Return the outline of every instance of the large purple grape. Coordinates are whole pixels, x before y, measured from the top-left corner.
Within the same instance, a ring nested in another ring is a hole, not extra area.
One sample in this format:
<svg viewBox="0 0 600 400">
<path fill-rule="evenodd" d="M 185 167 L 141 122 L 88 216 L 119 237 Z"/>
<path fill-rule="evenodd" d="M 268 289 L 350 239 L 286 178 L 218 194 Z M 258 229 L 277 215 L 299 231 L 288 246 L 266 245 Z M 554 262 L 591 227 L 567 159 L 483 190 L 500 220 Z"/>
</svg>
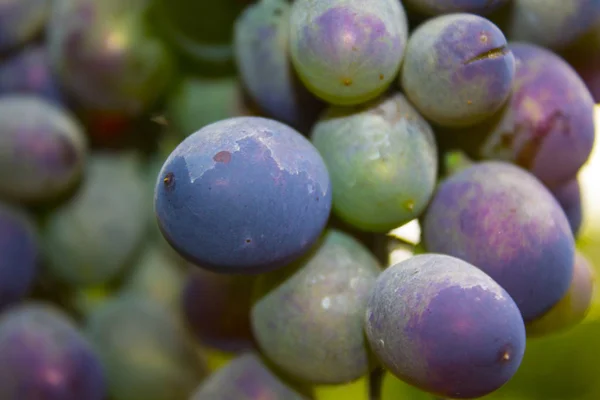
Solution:
<svg viewBox="0 0 600 400">
<path fill-rule="evenodd" d="M 575 178 L 558 187 L 553 190 L 553 194 L 565 212 L 573 233 L 576 238 L 581 227 L 583 216 L 581 192 L 579 181 Z"/>
<path fill-rule="evenodd" d="M 0 310 L 7 306 L 20 300 L 27 294 L 33 282 L 38 268 L 39 254 L 39 248 L 36 229 L 33 220 L 21 210 L 0 202 Z"/>
<path fill-rule="evenodd" d="M 516 372 L 524 355 L 525 345 L 525 327 L 518 308 L 508 293 L 487 275 L 472 265 L 453 257 L 435 254 L 424 254 L 416 256 L 386 269 L 377 280 L 368 303 L 365 322 L 367 338 L 373 350 L 385 367 L 397 377 L 421 389 L 440 396 L 469 399 L 483 396 L 494 391 L 506 383 Z"/>
<path fill-rule="evenodd" d="M 368 350 L 364 341 L 363 320 L 368 296 L 381 270 L 376 259 L 369 250 L 349 235 L 337 230 L 330 230 L 325 233 L 323 240 L 309 256 L 299 264 L 287 269 L 258 277 L 257 285 L 257 302 L 253 305 L 251 318 L 254 335 L 263 353 L 276 365 L 291 376 L 300 380 L 316 384 L 340 384 L 355 380 L 368 373 L 370 367 Z"/>
<path fill-rule="evenodd" d="M 462 12 L 483 15 L 489 14 L 505 4 L 509 3 L 510 0 L 404 0 L 404 4 L 410 9 L 426 15 L 434 15 Z"/>
<path fill-rule="evenodd" d="M 403 225 L 421 214 L 431 198 L 436 182 L 438 162 L 437 148 L 431 127 L 411 105 L 402 94 L 395 94 L 377 101 L 354 107 L 331 107 L 321 118 L 313 128 L 311 140 L 323 156 L 328 167 L 333 187 L 333 206 L 337 215 L 350 224 L 366 231 L 385 232 Z"/>
<path fill-rule="evenodd" d="M 600 17 L 600 1 L 594 0 L 513 0 L 511 8 L 510 21 L 506 30 L 510 40 L 519 40 L 534 43 L 549 48 L 563 48 L 591 29 Z"/>
<path fill-rule="evenodd" d="M 104 400 L 107 391 L 102 366 L 96 354 L 89 343 L 66 314 L 50 305 L 43 303 L 26 303 L 6 311 L 0 318 L 0 398 L 10 400 Z"/>
<path fill-rule="evenodd" d="M 576 252 L 575 257 L 573 278 L 567 294 L 548 312 L 539 318 L 531 322 L 526 325 L 527 333 L 527 337 L 538 337 L 560 332 L 573 327 L 582 321 L 587 315 L 592 305 L 592 299 L 595 286 L 595 273 L 593 268 L 588 261 L 580 252 Z"/>
<path fill-rule="evenodd" d="M 564 213 L 550 192 L 533 176 L 526 171 L 509 163 L 491 161 L 473 165 L 452 175 L 439 186 L 424 218 L 423 231 L 425 244 L 428 251 L 446 254 L 460 258 L 480 268 L 498 282 L 514 298 L 526 322 L 536 319 L 548 311 L 566 294 L 573 276 L 574 240 L 569 224 Z"/>
<path fill-rule="evenodd" d="M 48 43 L 52 64 L 66 90 L 74 99 L 78 108 L 89 110 L 118 112 L 128 115 L 138 115 L 152 105 L 163 93 L 170 79 L 171 65 L 170 57 L 164 44 L 150 34 L 143 18 L 147 10 L 148 0 L 132 0 L 128 1 L 112 0 L 55 0 L 48 28 Z"/>
<path fill-rule="evenodd" d="M 513 93 L 506 107 L 490 120 L 481 125 L 458 134 L 458 138 L 473 157 L 488 159 L 498 159 L 513 162 L 530 171 L 549 187 L 553 188 L 565 183 L 574 177 L 590 155 L 594 141 L 594 102 L 587 88 L 575 71 L 559 56 L 543 48 L 528 43 L 513 43 L 508 46 L 516 57 L 516 75 Z"/>
<path fill-rule="evenodd" d="M 332 198 L 328 171 L 322 158 L 310 142 L 295 130 L 277 121 L 256 117 L 239 117 L 221 121 L 207 126 L 185 139 L 168 157 L 158 177 L 155 194 L 155 209 L 161 230 L 172 246 L 193 263 L 216 272 L 233 273 L 251 273 L 273 269 L 285 265 L 304 254 L 317 239 L 324 228 L 330 213 Z"/>
<path fill-rule="evenodd" d="M 13 94 L 0 99 L 0 148 L 4 149 L 0 153 L 0 193 L 3 197 L 24 202 L 40 202 L 53 200 L 64 194 L 78 182 L 82 176 L 87 150 L 87 142 L 81 125 L 68 111 L 31 94 Z"/>
<path fill-rule="evenodd" d="M 322 104 L 314 98 L 298 80 L 291 65 L 289 50 L 290 17 L 291 5 L 286 0 L 264 0 L 256 4 L 250 5 L 236 21 L 235 26 L 234 46 L 236 63 L 243 82 L 253 100 L 261 107 L 268 116 L 302 130 L 309 128 L 322 108 Z"/>
<path fill-rule="evenodd" d="M 0 4 L 0 53 L 21 45 L 35 37 L 43 28 L 48 16 L 52 0 L 3 0 Z"/>
<path fill-rule="evenodd" d="M 280 378 L 256 355 L 252 353 L 248 353 L 239 356 L 220 369 L 216 371 L 200 385 L 190 400 L 306 400 L 311 399 L 310 393 L 304 395 L 304 391 L 299 391 Z"/>
<path fill-rule="evenodd" d="M 62 104 L 63 98 L 59 85 L 51 69 L 49 57 L 46 47 L 42 46 L 32 46 L 24 49 L 12 57 L 4 61 L 0 65 L 0 95 L 16 93 L 25 93 L 37 95 L 55 103 Z"/>
<path fill-rule="evenodd" d="M 462 126 L 473 125 L 489 117 L 501 108 L 510 95 L 515 74 L 515 58 L 507 46 L 507 42 L 501 30 L 485 18 L 470 14 L 459 13 L 441 16 L 429 20 L 418 27 L 412 34 L 407 45 L 400 77 L 401 84 L 407 96 L 419 111 L 426 117 L 440 125 L 447 126 Z"/>
<path fill-rule="evenodd" d="M 184 317 L 191 330 L 202 344 L 222 350 L 235 352 L 249 349 L 253 347 L 253 339 L 250 322 L 250 312 L 254 279 L 250 277 L 227 274 L 219 274 L 201 269 L 195 268 L 188 277 L 182 296 L 182 305 Z"/>
<path fill-rule="evenodd" d="M 399 0 L 296 0 L 293 5 L 290 20 L 290 49 L 292 61 L 302 81 L 311 92 L 330 103 L 343 105 L 356 104 L 375 98 L 386 90 L 395 77 L 401 63 L 408 33 L 406 15 Z"/>
<path fill-rule="evenodd" d="M 98 351 L 106 372 L 111 398 L 115 400 L 187 400 L 206 372 L 202 360 L 198 358 L 190 342 L 176 319 L 172 316 L 171 311 L 151 299 L 133 294 L 129 294 L 110 299 L 99 306 L 90 313 L 86 322 L 86 333 Z"/>
</svg>

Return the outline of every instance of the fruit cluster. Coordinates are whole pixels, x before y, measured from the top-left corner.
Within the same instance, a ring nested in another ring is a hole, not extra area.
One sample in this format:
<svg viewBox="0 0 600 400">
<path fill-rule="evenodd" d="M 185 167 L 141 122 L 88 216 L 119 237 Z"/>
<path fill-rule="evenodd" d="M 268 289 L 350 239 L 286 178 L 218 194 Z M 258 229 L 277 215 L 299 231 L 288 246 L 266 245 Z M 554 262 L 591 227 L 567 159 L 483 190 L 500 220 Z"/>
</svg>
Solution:
<svg viewBox="0 0 600 400">
<path fill-rule="evenodd" d="M 495 393 L 518 373 L 531 342 L 566 332 L 582 323 L 593 304 L 595 273 L 592 264 L 575 246 L 583 219 L 579 172 L 591 155 L 595 136 L 594 107 L 600 96 L 600 0 L 561 0 L 4 0 L 0 6 L 0 241 L 0 400 L 303 400 L 319 398 L 317 389 L 369 379 L 363 398 L 381 400 L 384 376 L 397 378 L 428 399 L 476 399 Z M 228 353 L 230 360 L 217 368 L 209 366 L 212 352 Z M 401 232 L 415 228 L 412 239 Z"/>
</svg>

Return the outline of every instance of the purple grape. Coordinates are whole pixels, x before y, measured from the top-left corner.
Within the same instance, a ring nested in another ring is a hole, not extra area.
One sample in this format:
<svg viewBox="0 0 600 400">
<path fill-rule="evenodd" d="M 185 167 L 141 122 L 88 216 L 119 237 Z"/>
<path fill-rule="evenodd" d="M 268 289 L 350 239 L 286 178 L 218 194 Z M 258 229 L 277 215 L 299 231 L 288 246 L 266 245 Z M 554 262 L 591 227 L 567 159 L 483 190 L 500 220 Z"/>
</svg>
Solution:
<svg viewBox="0 0 600 400">
<path fill-rule="evenodd" d="M 250 322 L 250 313 L 253 285 L 253 277 L 219 274 L 196 268 L 190 273 L 183 291 L 182 300 L 183 313 L 188 326 L 198 339 L 205 345 L 226 351 L 236 352 L 253 348 L 253 340 Z"/>
<path fill-rule="evenodd" d="M 573 274 L 574 239 L 568 222 L 564 213 L 549 191 L 533 176 L 526 171 L 509 163 L 491 161 L 472 165 L 449 177 L 438 188 L 424 218 L 423 231 L 425 244 L 428 251 L 446 254 L 460 258 L 480 268 L 494 279 L 513 297 L 526 322 L 534 320 L 548 311 L 567 293 Z"/>
<path fill-rule="evenodd" d="M 221 121 L 207 126 L 185 139 L 168 157 L 158 177 L 155 194 L 155 210 L 163 235 L 176 250 L 194 264 L 220 273 L 251 273 L 262 272 L 283 266 L 303 255 L 317 239 L 325 227 L 331 208 L 331 195 L 329 175 L 323 159 L 309 141 L 296 131 L 277 121 L 256 117 L 239 117 Z"/>
<path fill-rule="evenodd" d="M 236 21 L 235 26 L 234 48 L 236 57 L 237 66 L 244 84 L 252 98 L 264 111 L 268 116 L 302 130 L 310 128 L 312 124 L 323 107 L 322 103 L 314 98 L 298 80 L 291 65 L 289 50 L 289 38 L 291 5 L 285 0 L 264 0 L 256 4 L 250 5 Z"/>
<path fill-rule="evenodd" d="M 357 104 L 375 98 L 386 90 L 395 77 L 400 67 L 408 33 L 406 15 L 399 0 L 322 0 L 317 2 L 310 0 L 297 0 L 293 4 L 290 19 L 290 53 L 295 68 L 306 87 L 317 96 L 330 103 L 342 105 Z"/>
<path fill-rule="evenodd" d="M 516 57 L 516 77 L 511 98 L 507 106 L 488 122 L 460 134 L 457 137 L 473 157 L 478 158 L 511 161 L 530 171 L 549 187 L 553 188 L 565 183 L 574 177 L 590 155 L 594 141 L 594 102 L 587 88 L 575 71 L 562 58 L 547 50 L 534 45 L 523 43 L 513 43 L 508 46 Z"/>
<path fill-rule="evenodd" d="M 0 98 L 0 147 L 4 149 L 0 154 L 0 194 L 4 197 L 24 202 L 35 203 L 54 200 L 73 188 L 79 181 L 83 172 L 87 149 L 87 142 L 81 125 L 68 111 L 47 101 L 29 94 L 15 94 Z"/>
<path fill-rule="evenodd" d="M 484 15 L 491 13 L 509 2 L 511 0 L 404 0 L 405 5 L 413 10 L 426 15 L 434 15 L 454 13 L 460 12 Z"/>
<path fill-rule="evenodd" d="M 216 371 L 200 385 L 190 400 L 273 400 L 310 400 L 312 396 L 296 389 L 280 378 L 256 355 L 252 353 L 248 353 L 239 356 L 220 369 Z"/>
<path fill-rule="evenodd" d="M 561 206 L 566 215 L 572 230 L 574 236 L 577 237 L 581 227 L 583 217 L 580 184 L 576 178 L 553 190 L 553 194 Z"/>
<path fill-rule="evenodd" d="M 9 305 L 22 299 L 29 291 L 37 272 L 39 257 L 39 248 L 36 228 L 31 217 L 15 207 L 0 202 L 0 310 Z"/>
<path fill-rule="evenodd" d="M 55 103 L 62 104 L 63 100 L 59 85 L 51 69 L 48 53 L 46 48 L 42 46 L 32 46 L 24 49 L 12 57 L 4 61 L 0 66 L 0 95 L 4 95 L 16 93 L 22 93 L 33 94 Z"/>
<path fill-rule="evenodd" d="M 595 286 L 595 273 L 593 268 L 588 261 L 580 252 L 576 252 L 575 256 L 573 277 L 567 294 L 548 312 L 541 317 L 527 324 L 526 328 L 528 337 L 538 337 L 560 332 L 573 327 L 582 321 L 587 315 L 592 305 L 592 299 Z"/>
<path fill-rule="evenodd" d="M 77 107 L 86 110 L 118 112 L 128 115 L 138 115 L 153 105 L 164 92 L 171 77 L 172 63 L 165 45 L 149 33 L 144 18 L 149 1 L 143 0 L 127 1 L 111 0 L 56 0 L 53 9 L 48 28 L 48 45 L 52 64 L 66 91 L 72 96 Z"/>
<path fill-rule="evenodd" d="M 50 305 L 43 303 L 25 303 L 5 312 L 0 318 L 0 398 L 9 400 L 104 400 L 106 391 L 104 374 L 99 359 L 88 342 L 67 315 Z"/>
<path fill-rule="evenodd" d="M 480 122 L 491 116 L 502 107 L 510 95 L 515 74 L 515 60 L 500 29 L 487 19 L 471 14 L 450 14 L 431 19 L 419 26 L 412 34 L 408 42 L 400 77 L 401 84 L 407 96 L 419 111 L 427 118 L 442 126 L 467 126 Z"/>
<path fill-rule="evenodd" d="M 453 257 L 435 254 L 424 254 L 416 256 L 386 269 L 378 278 L 369 300 L 366 315 L 366 334 L 372 349 L 386 368 L 394 375 L 410 384 L 439 396 L 464 399 L 477 398 L 493 392 L 510 380 L 517 370 L 523 357 L 525 348 L 525 327 L 518 308 L 508 293 L 487 275 L 472 265 Z"/>
<path fill-rule="evenodd" d="M 563 48 L 573 42 L 583 34 L 590 30 L 600 17 L 600 1 L 594 0 L 513 0 L 511 9 L 510 22 L 506 30 L 510 40 L 516 40 L 534 43 L 549 48 Z"/>
<path fill-rule="evenodd" d="M 333 188 L 333 205 L 335 213 L 346 222 L 366 231 L 385 232 L 403 225 L 421 214 L 427 205 L 435 188 L 437 173 L 437 148 L 431 127 L 402 94 L 394 94 L 360 106 L 352 107 L 331 107 L 321 118 L 313 128 L 311 140 L 324 157 L 330 174 Z"/>
<path fill-rule="evenodd" d="M 339 384 L 354 381 L 370 371 L 369 353 L 364 339 L 363 320 L 367 299 L 381 269 L 375 257 L 358 241 L 341 231 L 329 230 L 314 251 L 299 263 L 284 270 L 261 276 L 256 283 L 258 299 L 252 307 L 251 319 L 254 335 L 263 354 L 278 367 L 296 379 L 314 384 Z"/>
<path fill-rule="evenodd" d="M 130 294 L 113 298 L 105 302 L 92 311 L 86 322 L 86 333 L 98 352 L 106 371 L 111 398 L 115 400 L 187 400 L 206 372 L 205 364 L 199 359 L 185 333 L 169 309 L 146 297 Z"/>
<path fill-rule="evenodd" d="M 0 53 L 17 47 L 33 39 L 43 28 L 48 16 L 52 0 L 3 0 L 0 4 Z"/>
</svg>

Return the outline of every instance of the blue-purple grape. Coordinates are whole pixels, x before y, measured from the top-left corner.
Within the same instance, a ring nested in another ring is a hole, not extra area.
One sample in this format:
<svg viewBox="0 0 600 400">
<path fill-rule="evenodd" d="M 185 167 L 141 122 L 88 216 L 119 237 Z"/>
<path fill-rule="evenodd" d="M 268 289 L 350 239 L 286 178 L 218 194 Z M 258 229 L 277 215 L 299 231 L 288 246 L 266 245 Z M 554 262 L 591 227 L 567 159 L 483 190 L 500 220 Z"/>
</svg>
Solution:
<svg viewBox="0 0 600 400">
<path fill-rule="evenodd" d="M 367 338 L 376 356 L 389 371 L 399 378 L 425 391 L 444 397 L 467 399 L 480 397 L 495 391 L 511 379 L 519 367 L 525 351 L 525 327 L 518 308 L 509 294 L 490 277 L 473 265 L 453 257 L 436 254 L 423 254 L 411 258 L 386 269 L 377 280 L 368 303 L 365 322 Z"/>
<path fill-rule="evenodd" d="M 583 218 L 583 214 L 581 193 L 579 181 L 575 178 L 565 184 L 555 188 L 552 192 L 555 197 L 561 206 L 566 215 L 572 230 L 574 236 L 577 237 L 580 230 Z"/>
<path fill-rule="evenodd" d="M 553 307 L 567 292 L 573 276 L 574 238 L 565 214 L 550 192 L 532 175 L 519 167 L 504 162 L 490 161 L 476 164 L 452 175 L 439 185 L 424 217 L 423 230 L 424 243 L 428 251 L 446 254 L 462 259 L 478 267 L 499 283 L 514 299 L 526 322 L 539 318 Z"/>
<path fill-rule="evenodd" d="M 3 150 L 0 154 L 0 195 L 9 199 L 29 203 L 37 203 L 54 200 L 72 189 L 80 180 L 83 172 L 87 150 L 87 143 L 82 126 L 68 111 L 41 98 L 28 94 L 14 94 L 0 98 L 0 146 Z"/>
<path fill-rule="evenodd" d="M 23 93 L 36 95 L 57 104 L 63 104 L 64 100 L 59 83 L 55 75 L 51 69 L 49 55 L 46 47 L 37 45 L 26 47 L 15 55 L 3 61 L 0 65 L 0 95 L 5 95 L 17 93 Z"/>
<path fill-rule="evenodd" d="M 0 203 L 0 310 L 23 299 L 28 293 L 31 288 L 38 271 L 38 264 L 41 259 L 36 227 L 31 217 L 22 210 L 4 203 Z"/>
<path fill-rule="evenodd" d="M 155 195 L 155 210 L 161 231 L 169 243 L 183 256 L 198 266 L 223 273 L 250 273 L 261 272 L 283 266 L 303 255 L 318 238 L 325 226 L 331 209 L 331 193 L 329 175 L 323 159 L 309 141 L 295 130 L 277 121 L 256 117 L 239 117 L 221 121 L 207 126 L 187 138 L 174 150 L 166 161 L 157 180 Z"/>
<path fill-rule="evenodd" d="M 234 28 L 234 47 L 236 64 L 242 81 L 251 97 L 267 116 L 288 124 L 302 131 L 310 127 L 323 107 L 322 103 L 309 93 L 297 78 L 291 64 L 289 49 L 290 19 L 291 5 L 285 0 L 263 0 L 255 4 L 249 5 L 236 21 Z"/>
<path fill-rule="evenodd" d="M 98 355 L 70 318 L 60 310 L 46 303 L 30 303 L 22 304 L 8 310 L 0 316 L 0 398 L 10 400 L 104 400 L 107 392 L 105 376 Z"/>
<path fill-rule="evenodd" d="M 205 346 L 228 352 L 239 352 L 254 348 L 254 343 L 250 321 L 250 313 L 254 283 L 254 279 L 245 275 L 220 274 L 196 268 L 188 275 L 181 298 L 181 304 L 185 321 L 193 334 Z"/>
<path fill-rule="evenodd" d="M 502 107 L 510 95 L 515 74 L 515 60 L 513 54 L 507 47 L 506 39 L 500 29 L 487 19 L 472 14 L 456 13 L 433 18 L 420 25 L 412 34 L 407 45 L 400 77 L 401 84 L 407 96 L 418 110 L 427 118 L 440 125 L 453 127 L 472 125 L 482 121 L 491 116 Z"/>
</svg>

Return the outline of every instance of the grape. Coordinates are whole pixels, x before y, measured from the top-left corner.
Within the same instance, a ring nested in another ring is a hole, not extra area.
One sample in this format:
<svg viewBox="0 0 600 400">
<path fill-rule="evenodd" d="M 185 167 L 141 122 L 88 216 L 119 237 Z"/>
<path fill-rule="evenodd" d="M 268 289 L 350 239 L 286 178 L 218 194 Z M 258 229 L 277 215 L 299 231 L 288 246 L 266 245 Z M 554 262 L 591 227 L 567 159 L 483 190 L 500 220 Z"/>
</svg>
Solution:
<svg viewBox="0 0 600 400">
<path fill-rule="evenodd" d="M 387 89 L 399 70 L 408 34 L 406 14 L 398 0 L 297 0 L 293 4 L 290 19 L 290 50 L 292 61 L 302 81 L 311 92 L 330 103 L 344 105 L 356 104 L 367 101 L 376 97 Z"/>
<path fill-rule="evenodd" d="M 215 372 L 201 384 L 190 400 L 259 400 L 263 399 L 284 400 L 307 400 L 313 398 L 297 390 L 284 381 L 268 368 L 258 356 L 252 353 L 248 353 L 239 356 L 231 361 L 225 366 Z"/>
<path fill-rule="evenodd" d="M 261 0 L 260 2 L 249 6 L 237 20 L 234 27 L 235 37 L 234 46 L 236 63 L 242 80 L 252 98 L 264 111 L 267 115 L 301 130 L 312 125 L 318 114 L 323 108 L 321 103 L 314 98 L 298 80 L 292 68 L 289 53 L 289 37 L 291 5 L 285 0 Z"/>
<path fill-rule="evenodd" d="M 471 125 L 484 120 L 500 109 L 510 95 L 515 73 L 515 60 L 500 29 L 487 19 L 475 15 L 459 13 L 441 16 L 429 20 L 418 27 L 412 34 L 407 45 L 400 77 L 401 84 L 407 96 L 419 111 L 426 117 L 440 125 L 457 127 Z"/>
<path fill-rule="evenodd" d="M 20 301 L 29 291 L 37 272 L 39 257 L 39 247 L 36 229 L 30 216 L 18 208 L 0 202 L 0 310 L 13 303 Z"/>
<path fill-rule="evenodd" d="M 173 259 L 168 256 L 153 244 L 147 244 L 145 249 L 135 265 L 131 273 L 124 282 L 121 292 L 147 296 L 151 299 L 176 312 L 180 311 L 180 298 L 183 290 L 185 279 L 185 275 Z"/>
<path fill-rule="evenodd" d="M 3 150 L 0 154 L 0 194 L 6 198 L 30 203 L 54 200 L 65 193 L 79 182 L 86 157 L 87 145 L 82 126 L 69 112 L 44 100 L 28 94 L 15 94 L 0 98 L 0 146 Z"/>
<path fill-rule="evenodd" d="M 423 231 L 425 245 L 428 251 L 446 254 L 460 258 L 480 268 L 500 284 L 515 300 L 526 322 L 536 319 L 548 311 L 566 294 L 573 274 L 574 240 L 570 227 L 564 213 L 549 191 L 532 175 L 518 167 L 504 162 L 491 161 L 473 165 L 451 176 L 439 186 L 424 218 Z"/>
<path fill-rule="evenodd" d="M 236 352 L 250 349 L 254 346 L 250 323 L 250 313 L 253 285 L 254 281 L 251 277 L 227 274 L 219 274 L 197 268 L 187 277 L 182 297 L 182 307 L 187 324 L 198 340 L 204 344 L 225 351 Z"/>
<path fill-rule="evenodd" d="M 8 400 L 105 400 L 106 385 L 102 367 L 98 358 L 91 346 L 67 315 L 55 307 L 45 303 L 35 303 L 29 302 L 10 309 L 3 314 L 0 319 L 0 385 L 0 398 Z"/>
<path fill-rule="evenodd" d="M 574 236 L 577 237 L 578 233 L 579 233 L 583 217 L 582 212 L 582 202 L 579 181 L 575 178 L 565 184 L 553 190 L 553 193 L 566 215 L 572 230 Z"/>
<path fill-rule="evenodd" d="M 43 228 L 43 244 L 49 272 L 60 281 L 73 285 L 88 286 L 104 283 L 117 275 L 131 260 L 147 229 L 147 211 L 144 207 L 144 183 L 137 170 L 138 164 L 134 158 L 118 155 L 95 153 L 90 157 L 85 180 L 77 195 L 61 207 L 48 215 Z"/>
<path fill-rule="evenodd" d="M 4 0 L 0 5 L 0 52 L 4 52 L 24 44 L 34 38 L 43 28 L 48 16 L 51 0 Z"/>
<path fill-rule="evenodd" d="M 513 0 L 510 21 L 506 30 L 510 39 L 535 43 L 548 48 L 563 48 L 591 29 L 600 16 L 600 3 L 596 0 Z"/>
<path fill-rule="evenodd" d="M 5 95 L 15 93 L 22 93 L 33 94 L 60 105 L 63 103 L 63 97 L 61 93 L 59 85 L 50 67 L 50 61 L 46 48 L 41 46 L 31 46 L 25 48 L 13 56 L 3 61 L 0 65 L 0 95 Z"/>
<path fill-rule="evenodd" d="M 317 248 L 306 259 L 290 268 L 259 277 L 256 285 L 259 298 L 252 308 L 251 317 L 253 332 L 262 351 L 271 361 L 291 376 L 306 382 L 321 384 L 340 384 L 358 379 L 369 371 L 369 354 L 364 341 L 363 322 L 367 299 L 381 270 L 377 261 L 364 246 L 350 236 L 339 231 L 329 229 Z"/>
<path fill-rule="evenodd" d="M 369 343 L 380 360 L 394 375 L 419 388 L 437 395 L 455 398 L 475 398 L 491 393 L 507 382 L 518 369 L 525 351 L 525 327 L 518 308 L 506 291 L 487 275 L 472 265 L 453 257 L 436 254 L 422 254 L 387 268 L 378 278 L 370 296 L 366 313 L 366 332 Z"/>
<path fill-rule="evenodd" d="M 593 100 L 583 81 L 564 60 L 552 52 L 534 45 L 523 43 L 513 43 L 509 45 L 517 61 L 516 77 L 511 98 L 507 106 L 492 119 L 459 135 L 458 140 L 471 156 L 478 158 L 511 161 L 529 170 L 551 188 L 564 184 L 575 176 L 590 154 L 594 140 L 594 127 Z"/>
<path fill-rule="evenodd" d="M 180 327 L 169 311 L 150 299 L 133 295 L 127 295 L 109 300 L 91 313 L 86 324 L 86 332 L 98 350 L 107 374 L 110 394 L 114 400 L 187 400 L 205 373 L 205 366 L 196 356 L 194 351 Z"/>
<path fill-rule="evenodd" d="M 326 224 L 331 208 L 331 195 L 329 175 L 321 157 L 310 142 L 293 129 L 277 121 L 256 117 L 237 117 L 208 125 L 184 140 L 171 154 L 165 163 L 158 178 L 155 195 L 155 209 L 161 230 L 172 246 L 193 263 L 216 272 L 235 273 L 250 273 L 261 272 L 283 266 L 304 254 L 317 239 Z"/>
<path fill-rule="evenodd" d="M 424 210 L 433 192 L 437 174 L 437 150 L 431 127 L 408 102 L 402 94 L 394 94 L 377 101 L 354 107 L 331 107 L 314 127 L 311 140 L 324 157 L 331 176 L 334 198 L 333 205 L 335 213 L 349 223 L 364 230 L 386 232 L 412 220 Z"/>
<path fill-rule="evenodd" d="M 48 28 L 48 44 L 52 64 L 66 90 L 76 101 L 77 107 L 87 110 L 110 111 L 130 115 L 138 115 L 152 105 L 164 91 L 170 79 L 172 65 L 166 46 L 149 34 L 142 17 L 145 13 L 147 0 L 132 0 L 124 2 L 117 0 L 56 0 L 53 9 Z"/>
<path fill-rule="evenodd" d="M 489 14 L 509 2 L 509 0 L 404 0 L 406 6 L 419 12 L 428 15 L 435 15 L 462 12 L 483 15 Z"/>
<path fill-rule="evenodd" d="M 233 77 L 214 79 L 191 77 L 186 77 L 177 87 L 173 94 L 169 98 L 167 108 L 169 122 L 174 128 L 179 136 L 186 137 L 207 125 L 227 118 L 245 115 L 250 115 L 250 111 L 246 109 L 242 96 L 242 92 L 237 78 Z"/>
<path fill-rule="evenodd" d="M 567 293 L 551 310 L 539 318 L 527 324 L 526 328 L 528 337 L 534 337 L 543 336 L 570 328 L 581 322 L 586 316 L 592 305 L 592 297 L 594 289 L 595 273 L 589 262 L 580 252 L 576 252 L 575 255 L 573 278 Z"/>
</svg>

